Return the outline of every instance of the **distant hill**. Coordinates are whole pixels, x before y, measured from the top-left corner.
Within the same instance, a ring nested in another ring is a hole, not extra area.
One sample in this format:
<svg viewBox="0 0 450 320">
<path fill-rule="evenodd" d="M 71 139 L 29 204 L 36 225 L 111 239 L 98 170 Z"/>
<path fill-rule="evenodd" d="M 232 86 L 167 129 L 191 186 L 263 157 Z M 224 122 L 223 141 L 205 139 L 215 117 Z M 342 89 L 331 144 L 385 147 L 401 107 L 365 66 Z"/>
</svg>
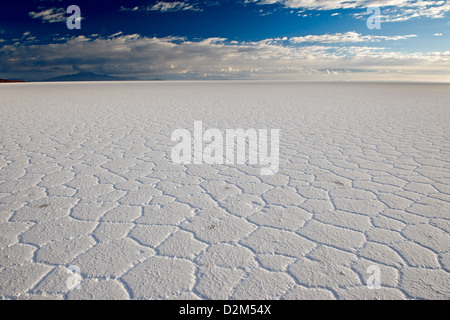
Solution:
<svg viewBox="0 0 450 320">
<path fill-rule="evenodd" d="M 90 72 L 80 72 L 76 74 L 74 74 L 61 76 L 43 80 L 41 80 L 47 82 L 70 81 L 140 81 L 141 79 L 134 78 L 128 77 L 117 77 L 106 75 L 101 75 Z"/>
<path fill-rule="evenodd" d="M 0 79 L 0 83 L 23 83 L 27 81 L 15 80 L 10 80 L 4 79 Z"/>
</svg>

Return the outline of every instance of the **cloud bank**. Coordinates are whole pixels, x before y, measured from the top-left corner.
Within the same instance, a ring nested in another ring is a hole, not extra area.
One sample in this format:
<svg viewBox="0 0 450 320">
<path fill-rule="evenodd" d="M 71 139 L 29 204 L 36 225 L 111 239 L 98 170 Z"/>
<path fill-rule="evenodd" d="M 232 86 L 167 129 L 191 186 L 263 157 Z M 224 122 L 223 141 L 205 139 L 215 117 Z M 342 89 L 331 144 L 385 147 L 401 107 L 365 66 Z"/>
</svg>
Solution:
<svg viewBox="0 0 450 320">
<path fill-rule="evenodd" d="M 302 37 L 280 40 L 269 39 L 255 42 L 238 42 L 220 38 L 210 38 L 199 41 L 192 41 L 177 37 L 153 38 L 137 35 L 119 35 L 106 37 L 92 36 L 88 37 L 82 36 L 74 37 L 65 41 L 39 45 L 33 44 L 6 45 L 0 48 L 0 72 L 5 74 L 14 69 L 14 77 L 32 78 L 34 74 L 45 74 L 49 77 L 75 73 L 72 66 L 76 65 L 83 70 L 104 74 L 130 76 L 146 79 L 161 77 L 168 79 L 288 79 L 311 80 L 385 80 L 450 81 L 450 52 L 425 52 L 408 53 L 392 51 L 382 47 L 360 46 L 351 45 L 343 46 L 332 45 L 346 39 L 356 42 L 367 41 L 367 37 L 352 33 Z M 294 42 L 318 42 L 300 46 Z M 388 37 L 380 40 L 392 40 Z M 401 38 L 410 36 L 397 36 Z"/>
</svg>

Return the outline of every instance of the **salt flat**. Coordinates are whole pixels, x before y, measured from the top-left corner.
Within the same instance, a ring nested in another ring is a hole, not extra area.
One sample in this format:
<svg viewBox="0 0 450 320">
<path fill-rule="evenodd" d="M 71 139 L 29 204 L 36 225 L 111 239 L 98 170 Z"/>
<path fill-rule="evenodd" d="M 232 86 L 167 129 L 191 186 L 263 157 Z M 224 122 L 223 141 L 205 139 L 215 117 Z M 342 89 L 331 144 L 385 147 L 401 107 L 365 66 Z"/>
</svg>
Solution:
<svg viewBox="0 0 450 320">
<path fill-rule="evenodd" d="M 374 84 L 228 81 L 219 82 L 28 83 L 0 85 L 0 299 L 280 299 L 450 299 L 450 85 L 428 84 Z M 202 121 L 205 128 L 230 129 L 280 129 L 280 166 L 277 175 L 262 176 L 258 166 L 232 165 L 176 165 L 171 161 L 172 131 L 181 128 L 192 130 L 194 121 Z M 78 267 L 82 277 L 79 289 L 68 289 L 69 265 Z M 368 289 L 371 266 L 380 268 L 381 289 Z"/>
</svg>

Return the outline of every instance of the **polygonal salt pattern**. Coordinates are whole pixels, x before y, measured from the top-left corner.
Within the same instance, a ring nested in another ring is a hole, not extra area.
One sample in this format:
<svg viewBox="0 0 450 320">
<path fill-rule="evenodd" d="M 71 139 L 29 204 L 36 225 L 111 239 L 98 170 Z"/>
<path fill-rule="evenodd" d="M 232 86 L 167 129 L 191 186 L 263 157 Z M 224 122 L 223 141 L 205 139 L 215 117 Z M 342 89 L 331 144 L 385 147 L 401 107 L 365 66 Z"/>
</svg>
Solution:
<svg viewBox="0 0 450 320">
<path fill-rule="evenodd" d="M 57 84 L 33 83 L 0 87 L 0 299 L 448 299 L 450 295 L 450 140 L 450 86 L 433 86 L 433 97 L 430 101 L 431 85 L 278 83 L 274 82 L 231 82 L 182 83 L 184 82 Z M 280 168 L 275 176 L 262 176 L 258 166 L 234 165 L 177 165 L 171 162 L 172 132 L 177 129 L 193 130 L 193 122 L 202 120 L 204 128 L 233 129 L 280 129 Z M 381 274 L 380 290 L 367 287 L 374 266 Z M 69 289 L 68 280 L 75 276 L 73 266 L 79 268 L 80 289 Z"/>
</svg>

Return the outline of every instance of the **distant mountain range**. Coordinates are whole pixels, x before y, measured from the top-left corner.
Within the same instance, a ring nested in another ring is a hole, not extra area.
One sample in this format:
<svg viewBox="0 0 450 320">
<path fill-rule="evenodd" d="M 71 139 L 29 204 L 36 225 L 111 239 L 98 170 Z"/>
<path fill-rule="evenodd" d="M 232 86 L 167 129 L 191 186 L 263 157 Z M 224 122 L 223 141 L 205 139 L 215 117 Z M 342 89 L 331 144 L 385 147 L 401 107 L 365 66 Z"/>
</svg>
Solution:
<svg viewBox="0 0 450 320">
<path fill-rule="evenodd" d="M 0 79 L 0 83 L 22 83 L 27 81 L 15 80 L 10 80 L 4 79 Z"/>
<path fill-rule="evenodd" d="M 60 76 L 48 79 L 43 80 L 41 80 L 46 82 L 71 81 L 141 81 L 141 79 L 134 78 L 130 77 L 115 77 L 113 76 L 96 74 L 91 72 L 79 72 L 79 73 L 68 75 Z"/>
<path fill-rule="evenodd" d="M 92 72 L 81 72 L 69 75 L 65 75 L 51 78 L 42 80 L 34 81 L 32 82 L 53 82 L 76 81 L 163 81 L 166 79 L 157 78 L 148 80 L 144 80 L 136 78 L 130 77 L 118 77 L 106 75 L 97 74 Z M 9 80 L 5 79 L 0 79 L 0 83 L 8 83 L 25 82 L 29 81 L 24 81 L 20 79 L 13 79 Z"/>
</svg>

